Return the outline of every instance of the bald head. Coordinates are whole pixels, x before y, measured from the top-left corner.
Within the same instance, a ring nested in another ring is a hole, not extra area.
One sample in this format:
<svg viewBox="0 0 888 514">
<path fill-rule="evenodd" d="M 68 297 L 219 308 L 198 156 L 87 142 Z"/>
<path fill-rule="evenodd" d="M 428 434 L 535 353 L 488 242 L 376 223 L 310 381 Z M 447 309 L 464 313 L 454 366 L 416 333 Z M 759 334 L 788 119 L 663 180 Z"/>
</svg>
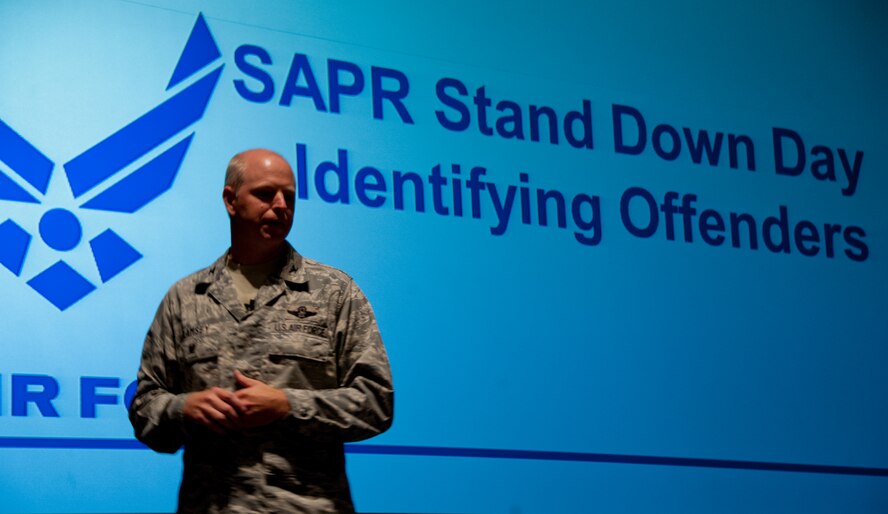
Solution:
<svg viewBox="0 0 888 514">
<path fill-rule="evenodd" d="M 232 255 L 236 261 L 245 264 L 264 262 L 278 254 L 291 227 L 295 196 L 295 183 L 291 167 L 281 155 L 266 149 L 253 149 L 239 153 L 232 158 L 226 172 L 226 182 L 223 191 L 223 199 L 230 218 L 232 241 Z"/>
<path fill-rule="evenodd" d="M 286 160 L 279 154 L 273 151 L 266 149 L 257 148 L 243 151 L 233 156 L 230 161 L 226 170 L 225 181 L 225 186 L 229 186 L 236 191 L 243 184 L 248 166 L 259 169 L 264 168 L 278 167 L 282 164 L 288 168 L 290 167 Z"/>
</svg>

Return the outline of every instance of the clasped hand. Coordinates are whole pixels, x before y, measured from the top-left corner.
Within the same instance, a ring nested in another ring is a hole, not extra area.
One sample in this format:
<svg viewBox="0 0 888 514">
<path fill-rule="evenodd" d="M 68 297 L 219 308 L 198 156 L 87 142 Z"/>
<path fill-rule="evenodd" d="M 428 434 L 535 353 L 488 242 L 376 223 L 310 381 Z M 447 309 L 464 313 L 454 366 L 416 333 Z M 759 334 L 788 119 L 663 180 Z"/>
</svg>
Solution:
<svg viewBox="0 0 888 514">
<path fill-rule="evenodd" d="M 235 370 L 234 377 L 240 389 L 234 392 L 216 387 L 188 394 L 185 400 L 183 411 L 185 418 L 218 433 L 259 427 L 267 425 L 285 416 L 290 410 L 289 402 L 284 392 L 261 381 L 250 378 Z"/>
</svg>

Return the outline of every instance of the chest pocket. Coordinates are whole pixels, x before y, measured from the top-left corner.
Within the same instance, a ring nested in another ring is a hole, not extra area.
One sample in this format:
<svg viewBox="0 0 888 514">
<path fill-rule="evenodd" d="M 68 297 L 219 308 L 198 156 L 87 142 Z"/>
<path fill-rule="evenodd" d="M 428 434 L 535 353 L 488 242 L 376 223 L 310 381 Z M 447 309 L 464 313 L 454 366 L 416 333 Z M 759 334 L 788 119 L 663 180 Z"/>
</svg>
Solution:
<svg viewBox="0 0 888 514">
<path fill-rule="evenodd" d="M 209 342 L 199 337 L 194 337 L 185 341 L 183 358 L 184 364 L 184 385 L 186 391 L 197 391 L 220 385 L 220 358 L 218 348 Z"/>
<path fill-rule="evenodd" d="M 275 341 L 269 345 L 270 376 L 269 380 L 279 386 L 310 389 L 321 389 L 337 387 L 335 357 L 327 339 L 300 333 L 281 341 Z"/>
</svg>

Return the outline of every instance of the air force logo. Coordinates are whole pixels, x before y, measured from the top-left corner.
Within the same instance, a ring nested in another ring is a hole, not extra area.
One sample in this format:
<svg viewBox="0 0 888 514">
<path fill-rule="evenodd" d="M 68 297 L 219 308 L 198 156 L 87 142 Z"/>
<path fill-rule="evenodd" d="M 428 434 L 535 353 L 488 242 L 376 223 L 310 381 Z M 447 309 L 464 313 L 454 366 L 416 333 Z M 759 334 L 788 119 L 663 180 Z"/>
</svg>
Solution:
<svg viewBox="0 0 888 514">
<path fill-rule="evenodd" d="M 80 208 L 133 214 L 171 188 L 194 134 L 189 128 L 203 117 L 224 65 L 212 66 L 221 54 L 203 17 L 199 15 L 167 86 L 167 91 L 192 78 L 192 83 L 143 115 L 74 158 L 62 165 L 76 206 L 74 211 L 46 204 L 39 219 L 39 236 L 48 247 L 62 254 L 76 248 L 81 242 L 83 230 L 76 213 Z M 46 194 L 50 181 L 60 176 L 54 172 L 55 164 L 0 118 L 0 160 L 6 167 L 0 166 L 0 210 L 5 201 L 43 205 L 42 197 Z M 95 285 L 61 259 L 27 280 L 28 285 L 59 309 L 63 311 L 96 289 Z M 109 281 L 141 258 L 142 254 L 111 229 L 108 228 L 88 241 L 102 284 Z M 20 277 L 33 235 L 9 217 L 0 224 L 0 265 Z M 138 167 L 132 163 L 158 148 L 166 148 L 154 158 Z"/>
</svg>

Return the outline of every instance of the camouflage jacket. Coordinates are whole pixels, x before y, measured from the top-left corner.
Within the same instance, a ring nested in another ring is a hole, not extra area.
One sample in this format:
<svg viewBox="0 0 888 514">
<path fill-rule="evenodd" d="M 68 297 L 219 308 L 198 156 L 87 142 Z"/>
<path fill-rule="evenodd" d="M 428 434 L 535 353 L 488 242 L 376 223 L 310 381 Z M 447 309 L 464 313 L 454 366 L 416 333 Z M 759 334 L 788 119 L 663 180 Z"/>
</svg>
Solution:
<svg viewBox="0 0 888 514">
<path fill-rule="evenodd" d="M 212 265 L 177 282 L 164 297 L 145 340 L 138 377 L 138 388 L 129 410 L 136 437 L 155 451 L 173 453 L 184 445 L 184 471 L 179 496 L 179 512 L 246 512 L 349 513 L 354 511 L 345 472 L 343 443 L 373 437 L 390 427 L 393 415 L 393 389 L 388 361 L 369 301 L 347 274 L 303 257 L 290 247 L 286 265 L 259 289 L 253 311 L 240 304 L 223 256 Z M 284 390 L 291 407 L 290 415 L 265 427 L 220 435 L 183 420 L 184 395 L 214 386 L 235 389 L 234 370 Z"/>
</svg>

